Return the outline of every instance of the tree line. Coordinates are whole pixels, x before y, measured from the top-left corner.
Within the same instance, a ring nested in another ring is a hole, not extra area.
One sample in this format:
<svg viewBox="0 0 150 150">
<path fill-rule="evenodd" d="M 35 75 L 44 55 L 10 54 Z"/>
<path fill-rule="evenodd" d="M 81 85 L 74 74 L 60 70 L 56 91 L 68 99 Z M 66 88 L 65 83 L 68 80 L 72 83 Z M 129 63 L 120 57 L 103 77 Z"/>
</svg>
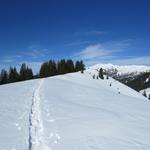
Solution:
<svg viewBox="0 0 150 150">
<path fill-rule="evenodd" d="M 40 78 L 47 77 L 64 74 L 74 72 L 81 71 L 83 74 L 83 72 L 85 68 L 85 64 L 84 66 L 82 59 L 81 61 L 77 61 L 74 63 L 71 59 L 65 60 L 66 59 L 62 59 L 56 62 L 54 60 L 50 60 L 46 62 L 43 63 L 40 68 L 38 75 L 33 75 L 33 73 L 32 69 L 28 67 L 25 63 L 22 64 L 19 71 L 17 71 L 16 67 L 10 67 L 9 71 L 7 71 L 4 69 L 1 70 L 0 77 L 0 84 L 12 83 L 15 82 L 28 80 L 36 78 Z"/>
</svg>

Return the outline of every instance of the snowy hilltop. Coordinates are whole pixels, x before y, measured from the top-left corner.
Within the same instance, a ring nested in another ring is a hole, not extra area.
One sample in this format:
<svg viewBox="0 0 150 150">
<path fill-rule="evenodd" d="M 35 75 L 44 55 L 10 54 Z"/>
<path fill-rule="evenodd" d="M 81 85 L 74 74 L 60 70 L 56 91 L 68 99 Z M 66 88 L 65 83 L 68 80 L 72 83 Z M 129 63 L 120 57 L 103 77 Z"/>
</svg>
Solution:
<svg viewBox="0 0 150 150">
<path fill-rule="evenodd" d="M 121 65 L 105 64 L 98 64 L 94 65 L 88 68 L 95 69 L 97 69 L 102 68 L 108 71 L 116 71 L 116 74 L 119 75 L 133 74 L 137 75 L 144 72 L 150 72 L 150 66 L 136 65 Z"/>
<path fill-rule="evenodd" d="M 79 72 L 39 79 L 9 84 L 0 86 L 0 123 L 0 150 L 80 150 L 139 150 L 149 150 L 150 146 L 149 140 L 150 138 L 150 102 L 144 96 L 123 84 L 110 77 L 104 75 L 104 79 L 99 78 L 98 73 L 95 69 L 87 69 L 83 73 Z"/>
</svg>

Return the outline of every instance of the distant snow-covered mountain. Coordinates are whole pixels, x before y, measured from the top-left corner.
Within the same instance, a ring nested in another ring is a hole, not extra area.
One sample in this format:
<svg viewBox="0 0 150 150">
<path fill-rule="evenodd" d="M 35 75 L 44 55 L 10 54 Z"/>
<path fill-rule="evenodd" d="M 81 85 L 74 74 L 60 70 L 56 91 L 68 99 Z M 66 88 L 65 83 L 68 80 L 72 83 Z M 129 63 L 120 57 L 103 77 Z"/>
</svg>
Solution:
<svg viewBox="0 0 150 150">
<path fill-rule="evenodd" d="M 105 64 L 97 64 L 88 68 L 97 69 L 98 69 L 102 68 L 106 70 L 107 71 L 113 71 L 111 72 L 115 71 L 116 74 L 119 75 L 133 74 L 133 72 L 136 76 L 137 75 L 144 72 L 149 72 L 150 70 L 150 66 L 136 65 L 121 65 Z"/>
<path fill-rule="evenodd" d="M 95 65 L 90 67 L 88 67 L 92 69 L 99 70 L 101 68 L 103 68 L 108 75 L 116 79 L 125 84 L 138 91 L 139 91 L 146 88 L 150 87 L 150 66 L 133 65 L 124 66 L 109 64 L 97 64 Z"/>
</svg>

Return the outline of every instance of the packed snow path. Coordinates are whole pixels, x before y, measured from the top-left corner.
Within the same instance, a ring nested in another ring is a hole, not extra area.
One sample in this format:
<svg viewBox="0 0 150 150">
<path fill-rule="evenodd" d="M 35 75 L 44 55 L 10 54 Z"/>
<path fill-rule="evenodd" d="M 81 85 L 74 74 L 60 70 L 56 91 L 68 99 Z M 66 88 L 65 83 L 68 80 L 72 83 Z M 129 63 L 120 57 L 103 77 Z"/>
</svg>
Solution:
<svg viewBox="0 0 150 150">
<path fill-rule="evenodd" d="M 29 130 L 29 150 L 50 150 L 50 148 L 48 147 L 44 138 L 44 129 L 41 115 L 40 106 L 40 90 L 43 83 L 43 79 L 41 79 L 38 86 L 35 90 L 33 94 L 32 101 L 31 111 L 29 119 L 29 125 L 30 123 Z"/>
</svg>

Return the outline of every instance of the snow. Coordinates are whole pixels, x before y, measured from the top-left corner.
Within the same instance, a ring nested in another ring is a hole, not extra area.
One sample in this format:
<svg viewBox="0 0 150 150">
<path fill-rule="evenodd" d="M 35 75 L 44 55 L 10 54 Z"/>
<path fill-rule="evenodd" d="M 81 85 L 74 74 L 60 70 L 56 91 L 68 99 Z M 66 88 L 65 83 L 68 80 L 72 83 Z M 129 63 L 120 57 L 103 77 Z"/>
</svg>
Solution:
<svg viewBox="0 0 150 150">
<path fill-rule="evenodd" d="M 150 137 L 150 102 L 139 93 L 111 78 L 103 80 L 99 79 L 93 79 L 92 76 L 94 73 L 97 77 L 97 73 L 94 69 L 89 69 L 82 74 L 80 72 L 57 76 L 48 78 L 40 79 L 17 83 L 0 86 L 0 123 L 0 150 L 77 150 L 142 150 L 149 150 L 150 145 L 149 141 Z"/>
<path fill-rule="evenodd" d="M 140 91 L 140 92 L 142 95 L 145 90 L 147 97 L 149 97 L 150 93 L 150 88 L 147 88 Z"/>
<path fill-rule="evenodd" d="M 148 77 L 147 79 L 146 77 L 145 83 L 148 83 L 150 81 L 150 77 Z"/>
<path fill-rule="evenodd" d="M 44 80 L 40 80 L 37 89 L 36 88 L 33 96 L 32 99 L 31 111 L 30 113 L 29 124 L 30 122 L 29 129 L 29 150 L 50 150 L 50 149 L 47 145 L 44 138 L 44 129 L 42 120 L 41 116 L 40 103 L 40 98 L 39 93 L 40 95 L 40 89 L 42 85 L 43 81 Z"/>
<path fill-rule="evenodd" d="M 107 64 L 97 64 L 88 68 L 97 69 L 102 68 L 107 70 L 112 69 L 117 69 L 118 71 L 117 73 L 121 75 L 122 74 L 127 74 L 134 73 L 138 74 L 143 72 L 147 72 L 150 71 L 150 66 L 136 65 L 121 65 L 123 66 L 119 65 Z"/>
</svg>

